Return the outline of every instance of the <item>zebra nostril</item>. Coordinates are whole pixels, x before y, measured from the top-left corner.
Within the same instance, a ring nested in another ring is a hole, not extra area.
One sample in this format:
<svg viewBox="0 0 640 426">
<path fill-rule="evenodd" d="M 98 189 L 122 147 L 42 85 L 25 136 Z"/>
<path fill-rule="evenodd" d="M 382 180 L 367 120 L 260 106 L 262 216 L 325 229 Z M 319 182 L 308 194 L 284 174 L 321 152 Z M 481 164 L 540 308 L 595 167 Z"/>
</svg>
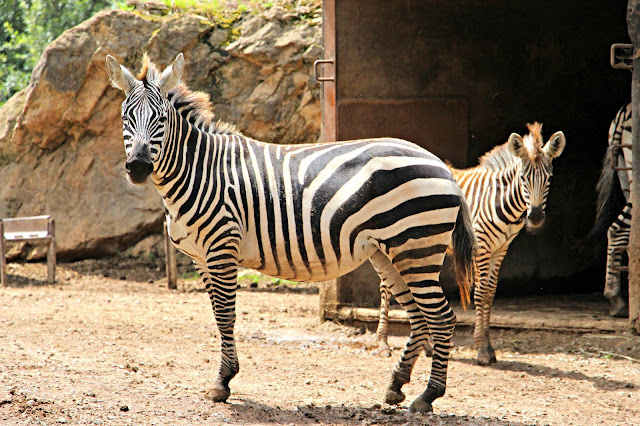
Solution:
<svg viewBox="0 0 640 426">
<path fill-rule="evenodd" d="M 128 174 L 130 179 L 133 183 L 140 184 L 145 183 L 148 177 L 153 171 L 153 164 L 149 161 L 139 159 L 135 159 L 132 161 L 127 161 L 125 165 Z"/>
<path fill-rule="evenodd" d="M 531 212 L 528 216 L 528 220 L 531 225 L 535 227 L 539 227 L 540 226 L 544 223 L 546 215 L 545 214 L 544 210 L 540 207 L 536 207 L 532 208 Z"/>
</svg>

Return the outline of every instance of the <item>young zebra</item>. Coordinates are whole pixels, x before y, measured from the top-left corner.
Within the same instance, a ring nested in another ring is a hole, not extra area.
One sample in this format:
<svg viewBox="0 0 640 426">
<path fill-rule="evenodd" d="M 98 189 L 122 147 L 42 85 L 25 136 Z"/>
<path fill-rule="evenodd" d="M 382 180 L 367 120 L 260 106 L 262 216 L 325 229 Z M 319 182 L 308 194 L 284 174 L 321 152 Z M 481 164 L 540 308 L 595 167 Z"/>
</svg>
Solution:
<svg viewBox="0 0 640 426">
<path fill-rule="evenodd" d="M 447 246 L 452 243 L 462 297 L 468 298 L 468 288 L 474 274 L 475 239 L 465 199 L 446 165 L 433 155 L 411 143 L 395 139 L 377 139 L 324 144 L 282 146 L 258 142 L 242 135 L 234 126 L 214 121 L 207 95 L 191 92 L 180 81 L 185 62 L 181 53 L 162 73 L 145 57 L 142 70 L 136 78 L 112 57 L 107 55 L 107 70 L 113 85 L 126 93 L 122 108 L 123 129 L 128 177 L 135 184 L 144 184 L 149 176 L 161 195 L 167 211 L 168 231 L 175 246 L 192 258 L 210 296 L 221 339 L 221 362 L 217 379 L 207 396 L 215 401 L 226 401 L 230 394 L 229 382 L 240 370 L 233 335 L 238 264 L 275 276 L 300 281 L 325 281 L 349 272 L 370 258 L 383 281 L 392 283 L 395 298 L 418 308 L 410 313 L 412 332 L 404 352 L 393 371 L 385 402 L 395 404 L 405 400 L 401 388 L 408 381 L 416 359 L 430 332 L 435 347 L 430 379 L 427 388 L 411 405 L 411 411 L 432 411 L 431 403 L 445 393 L 448 357 L 456 318 L 439 285 L 439 275 Z"/>
<path fill-rule="evenodd" d="M 451 169 L 454 177 L 459 184 L 471 209 L 474 228 L 478 242 L 476 265 L 478 274 L 475 281 L 474 300 L 476 311 L 474 339 L 478 352 L 478 364 L 487 365 L 496 362 L 495 352 L 490 342 L 490 320 L 491 308 L 497 286 L 499 270 L 510 244 L 526 224 L 528 230 L 534 232 L 543 225 L 545 218 L 545 209 L 552 173 L 552 159 L 561 155 L 566 143 L 563 132 L 555 132 L 543 147 L 542 124 L 527 125 L 530 133 L 523 138 L 514 132 L 505 144 L 496 147 L 481 158 L 478 166 L 463 170 Z M 380 288 L 381 296 L 380 321 L 378 328 L 379 354 L 384 355 L 390 354 L 387 338 L 388 332 L 388 313 L 390 294 L 389 286 L 382 281 Z"/>
<path fill-rule="evenodd" d="M 628 305 L 622 294 L 620 266 L 624 264 L 624 258 L 629 241 L 632 209 L 631 196 L 633 181 L 631 170 L 632 162 L 632 150 L 627 147 L 632 141 L 632 105 L 628 104 L 619 110 L 610 126 L 608 138 L 608 148 L 605 154 L 600 176 L 596 188 L 598 193 L 595 224 L 589 234 L 589 239 L 602 235 L 607 231 L 607 257 L 604 295 L 611 303 L 610 315 L 616 317 L 628 317 Z M 615 168 L 619 168 L 617 174 Z"/>
</svg>

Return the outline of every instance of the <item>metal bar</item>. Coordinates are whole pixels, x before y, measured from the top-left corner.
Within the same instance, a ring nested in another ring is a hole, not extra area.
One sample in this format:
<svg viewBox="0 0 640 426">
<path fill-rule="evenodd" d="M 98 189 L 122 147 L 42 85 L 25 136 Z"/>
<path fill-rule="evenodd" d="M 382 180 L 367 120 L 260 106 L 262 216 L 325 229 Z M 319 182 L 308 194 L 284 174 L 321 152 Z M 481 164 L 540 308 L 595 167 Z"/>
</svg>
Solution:
<svg viewBox="0 0 640 426">
<path fill-rule="evenodd" d="M 6 259 L 5 257 L 6 253 L 5 249 L 4 228 L 4 224 L 2 219 L 0 219 L 0 283 L 3 287 L 7 285 L 6 272 Z"/>
<path fill-rule="evenodd" d="M 629 271 L 629 267 L 627 266 L 614 266 L 610 267 L 611 270 L 621 272 L 627 272 Z"/>
<path fill-rule="evenodd" d="M 319 68 L 321 64 L 333 64 L 335 60 L 331 59 L 323 59 L 319 60 L 314 61 L 314 76 L 317 81 L 322 82 L 331 81 L 335 81 L 335 76 L 326 77 L 320 76 Z"/>
<path fill-rule="evenodd" d="M 633 51 L 633 45 L 624 43 L 615 43 L 611 45 L 610 52 L 610 63 L 613 68 L 618 69 L 632 69 L 633 67 L 630 56 L 632 56 L 627 53 L 629 50 Z"/>
<path fill-rule="evenodd" d="M 163 227 L 164 231 L 165 252 L 166 264 L 166 271 L 169 289 L 177 289 L 177 272 L 176 253 L 175 248 L 169 237 L 168 232 L 167 223 L 165 222 Z"/>
<path fill-rule="evenodd" d="M 338 140 L 337 135 L 338 130 L 337 125 L 337 67 L 334 66 L 334 81 L 327 81 L 323 82 L 321 90 L 322 126 L 320 141 L 324 142 L 329 142 Z M 322 4 L 323 8 L 323 47 L 324 49 L 323 58 L 332 59 L 335 65 L 340 58 L 337 56 L 336 45 L 336 0 L 323 0 Z"/>
<path fill-rule="evenodd" d="M 622 143 L 618 144 L 612 145 L 611 149 L 621 149 L 626 148 L 631 149 L 633 148 L 633 144 Z"/>
<path fill-rule="evenodd" d="M 632 213 L 629 246 L 629 324 L 636 333 L 640 333 L 640 190 L 633 190 L 631 196 L 633 206 Z M 634 151 L 640 154 L 640 0 L 628 0 L 627 7 L 627 29 L 633 46 L 632 92 L 632 142 Z M 640 155 L 633 155 L 633 182 L 640 182 Z"/>
<path fill-rule="evenodd" d="M 50 218 L 49 217 L 48 226 L 48 233 L 50 237 L 47 253 L 48 280 L 50 283 L 54 283 L 55 281 L 56 255 L 55 250 L 55 220 Z"/>
</svg>

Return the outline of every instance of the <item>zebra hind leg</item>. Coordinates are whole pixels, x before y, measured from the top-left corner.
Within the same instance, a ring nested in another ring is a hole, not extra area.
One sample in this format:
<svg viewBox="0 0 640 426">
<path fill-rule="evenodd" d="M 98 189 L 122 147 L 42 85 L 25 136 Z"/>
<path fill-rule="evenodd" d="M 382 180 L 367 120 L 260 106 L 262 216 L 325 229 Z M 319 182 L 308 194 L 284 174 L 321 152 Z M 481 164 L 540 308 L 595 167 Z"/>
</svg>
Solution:
<svg viewBox="0 0 640 426">
<path fill-rule="evenodd" d="M 385 396 L 385 402 L 392 404 L 397 404 L 403 401 L 405 396 L 401 389 L 403 385 L 409 382 L 412 370 L 420 354 L 429 343 L 430 331 L 434 342 L 434 352 L 430 379 L 427 389 L 411 404 L 410 411 L 415 412 L 427 412 L 432 411 L 431 403 L 437 398 L 444 395 L 446 387 L 446 372 L 453 331 L 455 323 L 455 315 L 449 306 L 439 285 L 422 288 L 415 282 L 413 292 L 390 259 L 381 252 L 377 252 L 370 260 L 376 270 L 382 279 L 393 283 L 391 289 L 396 299 L 407 312 L 411 327 L 411 334 L 399 360 L 392 371 L 392 379 Z M 414 292 L 419 294 L 421 290 L 428 290 L 428 299 L 423 306 L 414 298 Z M 430 274 L 438 275 L 441 263 L 427 266 Z M 435 294 L 437 301 L 434 305 L 432 297 Z M 445 257 L 443 251 L 441 261 Z"/>
<path fill-rule="evenodd" d="M 391 292 L 391 285 L 388 281 L 383 279 L 380 284 L 380 294 L 381 296 L 379 321 L 376 333 L 378 342 L 378 347 L 374 352 L 383 357 L 387 357 L 391 356 L 391 351 L 388 342 L 388 332 L 389 322 L 388 317 Z"/>
<path fill-rule="evenodd" d="M 389 315 L 389 310 L 391 294 L 391 284 L 387 281 L 383 280 L 380 284 L 381 301 L 379 321 L 376 333 L 378 342 L 378 348 L 373 352 L 383 357 L 387 357 L 391 356 L 391 350 L 388 341 Z M 425 355 L 430 358 L 433 353 L 433 348 L 431 344 L 427 343 L 424 348 Z M 404 307 L 410 311 L 417 311 L 418 307 L 414 303 L 413 305 Z"/>
<path fill-rule="evenodd" d="M 408 315 L 411 326 L 411 334 L 399 360 L 393 369 L 392 378 L 385 395 L 385 402 L 389 404 L 398 404 L 405 400 L 405 396 L 401 389 L 403 385 L 409 382 L 413 367 L 425 343 L 428 336 L 428 326 L 422 314 L 419 310 L 407 310 Z M 381 278 L 383 282 L 388 283 L 388 288 L 393 292 L 396 299 L 406 310 L 407 306 L 412 304 L 413 298 L 406 284 L 391 262 L 385 255 L 380 252 L 376 252 L 370 260 L 375 270 Z"/>
<path fill-rule="evenodd" d="M 609 314 L 614 317 L 628 317 L 628 305 L 622 296 L 621 273 L 618 268 L 623 265 L 624 251 L 622 248 L 628 246 L 630 233 L 631 207 L 631 203 L 628 203 L 623 210 L 610 227 L 607 234 L 608 239 L 607 260 L 606 277 L 604 295 L 611 303 L 611 309 Z"/>
<path fill-rule="evenodd" d="M 604 295 L 609 301 L 611 305 L 609 313 L 610 316 L 620 318 L 624 318 L 628 317 L 628 304 L 624 299 L 622 293 L 622 273 L 614 269 L 614 268 L 623 264 L 623 256 L 621 252 L 610 248 L 608 251 L 608 256 Z"/>
</svg>

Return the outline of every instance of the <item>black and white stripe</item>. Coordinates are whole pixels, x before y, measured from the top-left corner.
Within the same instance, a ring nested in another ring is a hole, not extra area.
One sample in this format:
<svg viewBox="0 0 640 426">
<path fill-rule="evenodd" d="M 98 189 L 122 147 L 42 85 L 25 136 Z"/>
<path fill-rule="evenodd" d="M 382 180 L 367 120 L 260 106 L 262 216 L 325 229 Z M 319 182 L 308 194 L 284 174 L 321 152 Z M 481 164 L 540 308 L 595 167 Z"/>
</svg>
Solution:
<svg viewBox="0 0 640 426">
<path fill-rule="evenodd" d="M 622 270 L 628 258 L 627 251 L 630 236 L 632 207 L 631 198 L 631 190 L 633 186 L 633 180 L 631 171 L 633 155 L 629 146 L 632 142 L 632 105 L 628 104 L 619 110 L 610 126 L 608 138 L 608 147 L 604 158 L 600 177 L 596 189 L 598 193 L 596 219 L 594 226 L 590 232 L 589 237 L 602 236 L 606 230 L 607 240 L 607 258 L 604 294 L 611 304 L 610 316 L 618 317 L 628 317 L 628 303 L 623 296 L 622 287 Z"/>
<path fill-rule="evenodd" d="M 213 121 L 201 94 L 191 92 L 178 82 L 183 60 L 180 54 L 175 63 L 161 74 L 148 62 L 141 82 L 133 77 L 112 58 L 107 60 L 107 68 L 114 85 L 124 90 L 125 143 L 132 141 L 127 153 L 132 169 L 137 164 L 129 156 L 149 148 L 153 169 L 149 174 L 163 199 L 167 212 L 169 235 L 177 248 L 192 258 L 209 294 L 222 341 L 221 363 L 218 378 L 207 396 L 216 401 L 225 401 L 230 393 L 229 382 L 239 370 L 233 334 L 238 265 L 243 265 L 273 276 L 302 281 L 323 281 L 345 274 L 369 259 L 396 297 L 411 307 L 412 335 L 394 370 L 386 398 L 390 404 L 403 401 L 402 385 L 408 382 L 414 363 L 430 332 L 436 346 L 428 388 L 412 404 L 413 411 L 431 410 L 431 402 L 445 392 L 447 365 L 455 318 L 439 284 L 439 275 L 447 246 L 453 244 L 463 294 L 472 280 L 475 243 L 468 209 L 459 188 L 446 165 L 432 154 L 409 142 L 391 138 L 308 145 L 277 145 L 260 142 L 244 136 L 228 125 Z M 141 175 L 131 180 L 140 184 Z"/>
<path fill-rule="evenodd" d="M 469 204 L 478 245 L 476 264 L 478 274 L 475 281 L 474 300 L 476 311 L 474 338 L 478 351 L 478 362 L 484 366 L 496 362 L 495 352 L 490 342 L 490 321 L 491 307 L 497 287 L 499 269 L 511 242 L 525 226 L 531 231 L 535 231 L 543 225 L 552 172 L 552 159 L 559 156 L 565 147 L 565 138 L 563 132 L 556 132 L 543 147 L 540 123 L 528 125 L 530 133 L 523 138 L 514 132 L 507 143 L 496 147 L 481 158 L 479 166 L 463 170 L 452 169 L 453 175 L 459 184 Z M 390 353 L 387 341 L 388 327 L 387 323 L 390 294 L 384 283 L 381 287 L 381 300 L 380 321 L 378 329 L 379 351 L 383 354 Z"/>
</svg>

